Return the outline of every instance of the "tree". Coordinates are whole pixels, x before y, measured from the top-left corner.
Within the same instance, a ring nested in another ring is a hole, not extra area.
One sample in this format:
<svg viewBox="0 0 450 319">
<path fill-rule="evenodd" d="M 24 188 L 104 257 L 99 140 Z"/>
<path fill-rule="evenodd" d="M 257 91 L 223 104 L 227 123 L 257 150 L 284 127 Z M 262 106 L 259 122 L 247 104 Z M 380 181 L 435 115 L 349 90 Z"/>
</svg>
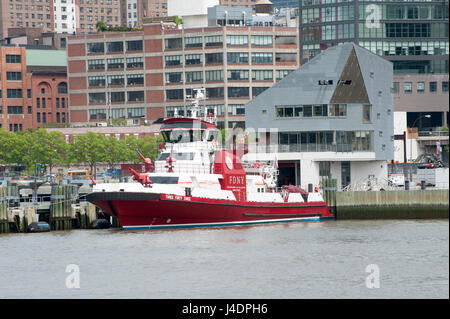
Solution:
<svg viewBox="0 0 450 319">
<path fill-rule="evenodd" d="M 103 32 L 108 30 L 108 28 L 106 24 L 102 21 L 98 21 L 96 25 L 97 32 Z"/>
<path fill-rule="evenodd" d="M 96 178 L 96 170 L 95 172 L 96 163 L 103 162 L 105 161 L 106 155 L 105 138 L 102 134 L 98 133 L 88 132 L 88 133 L 76 136 L 74 142 L 70 147 L 70 156 L 73 162 L 81 163 L 85 163 L 89 165 L 91 170 L 94 174 L 94 178 Z"/>
<path fill-rule="evenodd" d="M 110 137 L 105 138 L 105 160 L 108 164 L 109 168 L 113 169 L 115 165 L 121 162 L 127 161 L 129 154 L 127 151 L 127 145 L 122 141 L 117 140 L 115 137 L 110 136 Z"/>
</svg>

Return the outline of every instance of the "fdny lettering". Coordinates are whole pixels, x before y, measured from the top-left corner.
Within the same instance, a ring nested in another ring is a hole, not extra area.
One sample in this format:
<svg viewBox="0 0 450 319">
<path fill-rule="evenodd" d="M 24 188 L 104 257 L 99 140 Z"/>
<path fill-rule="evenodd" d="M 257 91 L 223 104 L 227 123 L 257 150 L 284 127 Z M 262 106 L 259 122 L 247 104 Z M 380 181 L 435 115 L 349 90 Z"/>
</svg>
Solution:
<svg viewBox="0 0 450 319">
<path fill-rule="evenodd" d="M 229 183 L 233 185 L 244 185 L 244 176 L 229 176 Z"/>
</svg>

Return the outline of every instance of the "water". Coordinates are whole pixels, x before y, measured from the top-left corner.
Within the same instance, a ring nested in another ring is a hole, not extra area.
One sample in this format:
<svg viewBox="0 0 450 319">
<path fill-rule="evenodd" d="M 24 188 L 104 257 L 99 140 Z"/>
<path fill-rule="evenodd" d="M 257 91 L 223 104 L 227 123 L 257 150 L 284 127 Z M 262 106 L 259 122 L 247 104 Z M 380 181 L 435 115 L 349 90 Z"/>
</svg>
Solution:
<svg viewBox="0 0 450 319">
<path fill-rule="evenodd" d="M 325 223 L 294 223 L 247 227 L 129 232 L 118 230 L 79 230 L 32 234 L 16 234 L 0 235 L 0 298 L 230 298 L 410 298 L 449 298 L 449 220 L 420 221 L 416 220 L 380 221 L 333 221 Z M 66 278 L 75 274 L 65 271 L 70 263 L 79 266 L 79 288 L 66 288 Z M 379 288 L 367 289 L 366 278 L 376 273 L 366 272 L 366 267 L 374 263 L 379 271 Z"/>
</svg>

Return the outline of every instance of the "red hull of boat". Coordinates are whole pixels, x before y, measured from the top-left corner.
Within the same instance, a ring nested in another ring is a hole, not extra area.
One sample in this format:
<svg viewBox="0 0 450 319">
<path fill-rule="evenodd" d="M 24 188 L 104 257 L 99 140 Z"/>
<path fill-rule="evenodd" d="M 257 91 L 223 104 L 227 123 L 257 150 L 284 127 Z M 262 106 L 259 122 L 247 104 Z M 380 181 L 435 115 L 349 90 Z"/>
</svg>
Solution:
<svg viewBox="0 0 450 319">
<path fill-rule="evenodd" d="M 162 228 L 224 226 L 293 221 L 320 221 L 333 218 L 325 202 L 295 203 L 277 203 L 241 202 L 161 194 L 127 193 L 106 193 L 93 193 L 88 196 L 87 200 L 98 206 L 107 213 L 118 218 L 124 229 L 130 230 Z"/>
</svg>

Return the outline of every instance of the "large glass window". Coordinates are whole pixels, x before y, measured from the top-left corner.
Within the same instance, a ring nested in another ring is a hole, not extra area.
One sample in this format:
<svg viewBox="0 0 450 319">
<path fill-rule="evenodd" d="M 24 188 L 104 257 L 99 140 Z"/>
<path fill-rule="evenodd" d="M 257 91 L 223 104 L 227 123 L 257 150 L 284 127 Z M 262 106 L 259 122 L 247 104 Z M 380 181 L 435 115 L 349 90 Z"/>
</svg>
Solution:
<svg viewBox="0 0 450 319">
<path fill-rule="evenodd" d="M 96 42 L 92 43 L 87 43 L 87 50 L 88 54 L 103 54 L 104 52 L 104 43 L 102 42 Z"/>
<path fill-rule="evenodd" d="M 105 77 L 103 76 L 89 76 L 88 79 L 88 86 L 91 87 L 104 87 L 105 85 Z M 58 101 L 59 103 L 59 98 Z"/>
<path fill-rule="evenodd" d="M 209 71 L 205 71 L 205 78 L 207 82 L 222 81 L 223 81 L 223 71 L 221 70 L 213 70 Z"/>
<path fill-rule="evenodd" d="M 227 46 L 248 46 L 248 36 L 244 35 L 228 35 L 227 38 Z"/>
<path fill-rule="evenodd" d="M 140 85 L 144 85 L 144 75 L 142 74 L 128 74 L 127 77 L 127 86 Z"/>
<path fill-rule="evenodd" d="M 228 80 L 231 81 L 248 81 L 249 77 L 249 71 L 247 70 L 228 70 Z"/>
<path fill-rule="evenodd" d="M 249 62 L 248 57 L 248 53 L 246 52 L 231 52 L 227 53 L 227 63 L 230 64 L 248 64 Z"/>
<path fill-rule="evenodd" d="M 89 104 L 102 104 L 106 103 L 105 93 L 103 92 L 99 93 L 89 93 Z"/>
<path fill-rule="evenodd" d="M 174 55 L 170 56 L 165 56 L 165 62 L 166 66 L 175 66 L 182 65 L 182 56 L 180 55 Z"/>
<path fill-rule="evenodd" d="M 203 44 L 202 41 L 202 37 L 187 37 L 183 40 L 185 40 L 185 48 L 202 48 Z"/>
<path fill-rule="evenodd" d="M 7 89 L 7 98 L 20 98 L 24 97 L 22 95 L 22 89 Z"/>
<path fill-rule="evenodd" d="M 142 68 L 144 67 L 143 58 L 144 57 L 130 57 L 132 58 L 127 58 L 126 61 L 127 65 L 127 69 L 137 69 Z"/>
<path fill-rule="evenodd" d="M 210 47 L 223 46 L 223 37 L 220 35 L 216 36 L 206 36 L 205 39 L 205 45 L 206 47 Z"/>
<path fill-rule="evenodd" d="M 110 53 L 118 53 L 123 52 L 123 42 L 121 41 L 117 41 L 115 42 L 108 42 L 107 45 L 107 52 Z"/>
<path fill-rule="evenodd" d="M 132 41 L 128 41 L 126 42 L 127 52 L 132 51 L 142 51 L 143 49 L 143 41 L 141 40 L 134 40 Z"/>
<path fill-rule="evenodd" d="M 110 93 L 111 97 L 111 103 L 121 103 L 125 102 L 125 92 L 112 92 Z"/>
<path fill-rule="evenodd" d="M 108 76 L 108 86 L 123 86 L 124 84 L 124 75 L 112 75 Z"/>
<path fill-rule="evenodd" d="M 252 46 L 266 46 L 271 47 L 273 44 L 273 39 L 271 35 L 252 35 L 251 38 L 251 42 Z"/>
<path fill-rule="evenodd" d="M 166 83 L 182 83 L 183 81 L 183 73 L 181 72 L 172 72 L 170 73 L 166 73 L 165 75 L 166 79 Z"/>
<path fill-rule="evenodd" d="M 222 87 L 217 87 L 215 88 L 206 88 L 206 97 L 210 99 L 215 98 L 223 98 L 224 96 L 224 88 Z"/>
<path fill-rule="evenodd" d="M 255 81 L 273 81 L 273 71 L 271 70 L 253 70 L 252 73 L 252 80 Z"/>
<path fill-rule="evenodd" d="M 105 120 L 107 116 L 106 113 L 106 109 L 90 109 L 89 112 L 89 116 L 90 120 Z"/>
<path fill-rule="evenodd" d="M 169 39 L 165 39 L 165 49 L 167 50 L 182 49 L 182 39 L 180 38 L 171 38 Z"/>
<path fill-rule="evenodd" d="M 247 87 L 228 87 L 228 97 L 231 98 L 248 98 L 249 96 L 249 88 Z"/>
<path fill-rule="evenodd" d="M 203 72 L 201 71 L 195 71 L 191 72 L 187 72 L 185 73 L 186 83 L 201 82 L 203 82 Z"/>
<path fill-rule="evenodd" d="M 97 59 L 93 60 L 88 60 L 88 70 L 104 70 L 105 66 L 104 59 Z"/>
<path fill-rule="evenodd" d="M 128 91 L 127 94 L 127 101 L 130 102 L 144 102 L 144 95 L 145 97 L 144 91 Z"/>
<path fill-rule="evenodd" d="M 124 67 L 124 59 L 122 58 L 115 58 L 113 59 L 107 59 L 108 69 L 109 70 L 119 69 L 123 69 Z"/>
<path fill-rule="evenodd" d="M 185 56 L 185 65 L 202 65 L 202 54 L 188 54 L 186 55 Z"/>
<path fill-rule="evenodd" d="M 6 58 L 6 63 L 21 63 L 21 55 L 8 55 L 7 53 Z"/>
<path fill-rule="evenodd" d="M 22 79 L 22 73 L 20 72 L 6 72 L 7 76 L 7 80 L 10 81 L 21 81 Z"/>
<path fill-rule="evenodd" d="M 205 63 L 208 64 L 223 64 L 223 53 L 209 53 L 205 54 Z"/>
<path fill-rule="evenodd" d="M 127 108 L 128 118 L 140 118 L 145 117 L 145 108 L 141 107 L 137 107 L 139 108 Z"/>
<path fill-rule="evenodd" d="M 252 53 L 252 64 L 273 64 L 273 54 L 271 53 L 265 53 L 260 52 L 262 53 Z"/>
<path fill-rule="evenodd" d="M 173 90 L 166 90 L 166 100 L 184 100 L 183 89 L 175 89 Z"/>
</svg>

